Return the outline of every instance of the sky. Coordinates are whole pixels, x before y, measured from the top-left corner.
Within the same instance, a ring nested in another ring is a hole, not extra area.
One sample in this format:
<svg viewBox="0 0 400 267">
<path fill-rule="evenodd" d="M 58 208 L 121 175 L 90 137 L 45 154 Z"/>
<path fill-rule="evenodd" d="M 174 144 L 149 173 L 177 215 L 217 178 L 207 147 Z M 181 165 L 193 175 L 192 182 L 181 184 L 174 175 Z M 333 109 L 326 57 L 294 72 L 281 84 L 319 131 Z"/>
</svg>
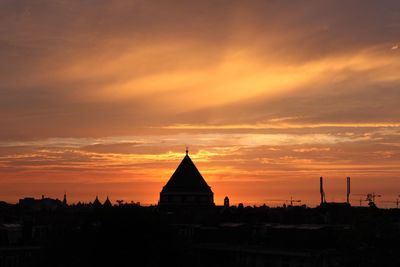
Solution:
<svg viewBox="0 0 400 267">
<path fill-rule="evenodd" d="M 400 192 L 400 1 L 274 1 L 162 1 L 48 0 L 28 1 L 0 0 L 0 199 L 13 203 L 26 196 L 62 198 L 65 191 L 70 202 L 93 201 L 97 194 L 103 202 L 108 195 L 112 201 L 121 200 L 157 204 L 161 189 L 185 155 L 185 148 L 214 192 L 216 204 L 222 204 L 224 196 L 229 196 L 231 203 L 280 205 L 291 197 L 311 206 L 319 203 L 319 177 L 324 176 L 327 201 L 345 201 L 347 175 L 352 179 L 352 205 L 359 205 L 360 194 L 375 192 L 382 195 L 377 205 L 392 208 Z"/>
</svg>

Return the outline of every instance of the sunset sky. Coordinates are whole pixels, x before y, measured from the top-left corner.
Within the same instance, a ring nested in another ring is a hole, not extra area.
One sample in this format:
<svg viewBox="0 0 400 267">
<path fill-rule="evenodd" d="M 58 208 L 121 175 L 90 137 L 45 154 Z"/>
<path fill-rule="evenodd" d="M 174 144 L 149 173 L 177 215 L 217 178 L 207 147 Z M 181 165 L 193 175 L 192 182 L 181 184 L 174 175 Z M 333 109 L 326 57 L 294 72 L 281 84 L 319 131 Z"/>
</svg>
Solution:
<svg viewBox="0 0 400 267">
<path fill-rule="evenodd" d="M 291 196 L 313 207 L 319 202 L 319 176 L 325 176 L 327 201 L 345 201 L 346 176 L 352 177 L 352 194 L 381 193 L 383 201 L 395 201 L 400 192 L 400 1 L 110 1 L 106 0 L 78 1 L 28 1 L 0 0 L 0 200 L 15 202 L 25 196 L 61 198 L 65 191 L 70 202 L 92 201 L 97 194 L 103 202 L 108 194 L 111 200 L 139 201 L 144 204 L 156 204 L 161 190 L 185 154 L 185 147 L 189 146 L 189 154 L 214 192 L 216 204 L 222 204 L 225 196 L 229 196 L 232 203 L 279 205 Z M 358 205 L 359 196 L 351 196 L 353 204 Z M 396 206 L 389 203 L 378 202 L 378 206 Z"/>
</svg>

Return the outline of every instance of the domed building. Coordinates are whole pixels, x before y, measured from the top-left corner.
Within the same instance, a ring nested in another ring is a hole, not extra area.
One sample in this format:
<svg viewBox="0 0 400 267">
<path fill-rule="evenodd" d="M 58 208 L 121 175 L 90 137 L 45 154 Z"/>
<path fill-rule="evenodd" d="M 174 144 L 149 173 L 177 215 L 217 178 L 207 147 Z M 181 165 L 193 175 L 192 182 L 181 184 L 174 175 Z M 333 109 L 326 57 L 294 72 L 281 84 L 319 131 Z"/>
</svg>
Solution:
<svg viewBox="0 0 400 267">
<path fill-rule="evenodd" d="M 187 149 L 186 154 L 182 161 L 177 168 L 160 193 L 159 207 L 163 209 L 172 209 L 188 207 L 195 208 L 205 208 L 214 206 L 214 195 L 210 187 L 202 176 L 189 156 Z"/>
</svg>

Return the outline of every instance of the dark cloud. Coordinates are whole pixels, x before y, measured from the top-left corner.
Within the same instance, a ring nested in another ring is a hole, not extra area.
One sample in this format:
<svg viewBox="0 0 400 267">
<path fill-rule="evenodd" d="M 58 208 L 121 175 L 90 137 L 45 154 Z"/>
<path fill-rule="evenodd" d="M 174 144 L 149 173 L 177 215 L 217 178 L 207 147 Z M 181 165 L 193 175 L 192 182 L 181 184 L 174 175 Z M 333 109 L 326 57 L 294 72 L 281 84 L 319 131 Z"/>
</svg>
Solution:
<svg viewBox="0 0 400 267">
<path fill-rule="evenodd" d="M 178 1 L 154 3 L 143 1 L 133 1 L 129 3 L 113 1 L 96 2 L 88 1 L 45 1 L 33 3 L 29 1 L 3 1 L 2 5 L 0 50 L 2 61 L 0 65 L 2 82 L 0 90 L 2 122 L 6 125 L 6 131 L 2 133 L 5 137 L 31 135 L 42 136 L 91 135 L 95 133 L 84 128 L 102 128 L 105 135 L 131 132 L 137 126 L 174 123 L 177 113 L 169 111 L 168 106 L 181 104 L 177 94 L 185 94 L 180 90 L 172 90 L 162 93 L 166 95 L 153 94 L 107 103 L 88 102 L 87 92 L 95 92 L 106 85 L 120 81 L 173 69 L 206 67 L 221 63 L 228 49 L 245 49 L 252 52 L 250 58 L 262 62 L 270 60 L 298 64 L 321 58 L 351 53 L 393 42 L 397 39 L 399 6 L 394 0 L 382 5 L 374 1 L 337 3 L 332 1 L 299 2 L 273 1 L 252 3 L 234 2 L 208 2 L 190 3 Z M 320 94 L 306 88 L 298 94 L 287 95 L 287 101 L 269 100 L 261 104 L 269 107 L 271 116 L 299 113 L 304 117 L 324 117 L 332 105 L 342 107 L 341 111 L 333 111 L 327 115 L 340 119 L 348 114 L 339 114 L 345 110 L 355 116 L 362 116 L 364 109 L 371 109 L 366 102 L 375 100 L 379 90 L 376 84 L 358 83 L 356 90 L 347 88 L 363 76 L 356 73 L 350 77 L 347 83 L 319 88 Z M 102 73 L 102 66 L 107 66 L 111 60 L 148 48 L 152 50 L 146 57 L 120 62 L 133 64 L 119 69 L 117 73 Z M 387 85 L 389 91 L 379 96 L 386 107 L 378 107 L 378 115 L 393 112 L 391 100 L 397 97 L 396 85 Z M 242 117 L 260 119 L 266 116 L 257 108 L 241 106 Z M 219 107 L 213 111 L 206 111 L 213 120 L 219 120 Z M 354 98 L 361 94 L 365 98 L 364 107 L 357 107 L 358 102 Z M 83 64 L 81 72 L 68 74 L 70 69 L 78 68 Z M 376 92 L 365 93 L 365 87 L 373 87 Z M 176 49 L 165 49 L 172 44 L 182 44 Z M 102 122 L 109 124 L 112 131 L 104 129 Z M 289 105 L 293 110 L 279 110 Z M 144 64 L 153 60 L 155 64 Z M 389 119 L 398 115 L 393 113 Z M 143 91 L 147 88 L 135 88 Z M 23 129 L 29 126 L 30 131 Z"/>
</svg>

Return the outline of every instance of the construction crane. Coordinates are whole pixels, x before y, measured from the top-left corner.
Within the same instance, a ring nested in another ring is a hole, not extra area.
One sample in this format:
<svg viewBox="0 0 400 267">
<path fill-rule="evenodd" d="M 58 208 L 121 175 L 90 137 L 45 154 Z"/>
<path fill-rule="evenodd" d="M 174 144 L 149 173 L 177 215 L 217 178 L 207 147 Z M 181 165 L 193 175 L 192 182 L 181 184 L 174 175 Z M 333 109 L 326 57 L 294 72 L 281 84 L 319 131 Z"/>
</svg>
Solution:
<svg viewBox="0 0 400 267">
<path fill-rule="evenodd" d="M 290 198 L 290 206 L 294 206 L 293 205 L 294 202 L 299 203 L 301 203 L 301 200 L 294 200 L 291 196 Z"/>
<path fill-rule="evenodd" d="M 359 197 L 359 199 L 352 199 L 352 201 L 356 201 L 359 202 L 359 206 L 361 207 L 363 202 L 367 201 L 362 197 L 363 196 L 365 195 L 363 195 Z M 356 193 L 355 195 L 357 195 Z"/>
<path fill-rule="evenodd" d="M 399 207 L 400 201 L 399 197 L 400 199 L 400 195 L 398 195 L 398 199 L 397 197 L 395 201 L 381 201 L 379 202 L 386 203 L 392 203 L 396 204 L 396 209 L 400 208 Z"/>
<path fill-rule="evenodd" d="M 381 201 L 379 202 L 386 203 L 392 203 L 396 204 L 396 207 L 398 210 L 399 206 L 399 202 L 400 204 L 399 199 L 398 197 L 396 200 L 397 201 Z"/>
<path fill-rule="evenodd" d="M 289 203 L 289 206 L 294 206 L 294 203 L 301 203 L 301 200 L 297 199 L 293 199 L 293 197 L 290 197 L 290 199 L 267 199 L 263 201 L 270 202 L 284 202 L 284 204 Z"/>
<path fill-rule="evenodd" d="M 382 195 L 378 194 L 377 195 L 374 191 L 373 193 L 361 194 L 353 194 L 359 196 L 364 196 L 365 198 L 364 202 L 365 201 L 367 201 L 369 206 L 374 207 L 376 206 L 375 201 L 376 198 L 378 197 L 382 197 Z M 360 206 L 361 204 L 361 197 L 360 199 Z"/>
</svg>

